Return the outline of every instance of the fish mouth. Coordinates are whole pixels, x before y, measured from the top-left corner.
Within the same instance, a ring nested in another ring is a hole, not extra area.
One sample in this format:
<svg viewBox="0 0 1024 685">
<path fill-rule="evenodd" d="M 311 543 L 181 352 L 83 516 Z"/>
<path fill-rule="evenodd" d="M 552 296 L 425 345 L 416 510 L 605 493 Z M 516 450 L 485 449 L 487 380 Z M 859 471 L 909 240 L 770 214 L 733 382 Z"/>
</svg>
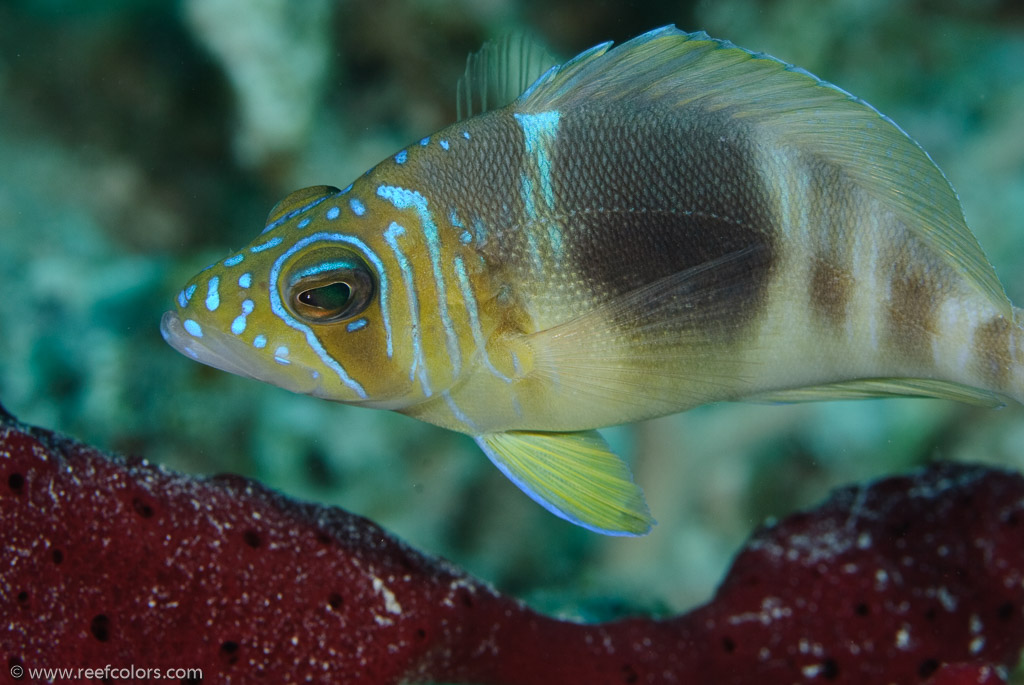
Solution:
<svg viewBox="0 0 1024 685">
<path fill-rule="evenodd" d="M 314 371 L 294 362 L 279 366 L 259 358 L 249 346 L 236 338 L 229 337 L 216 330 L 201 330 L 200 336 L 195 335 L 185 328 L 185 324 L 175 311 L 167 311 L 162 317 L 160 327 L 162 337 L 172 347 L 180 353 L 203 364 L 240 376 L 275 385 L 300 394 L 318 394 L 321 390 L 320 375 Z"/>
</svg>

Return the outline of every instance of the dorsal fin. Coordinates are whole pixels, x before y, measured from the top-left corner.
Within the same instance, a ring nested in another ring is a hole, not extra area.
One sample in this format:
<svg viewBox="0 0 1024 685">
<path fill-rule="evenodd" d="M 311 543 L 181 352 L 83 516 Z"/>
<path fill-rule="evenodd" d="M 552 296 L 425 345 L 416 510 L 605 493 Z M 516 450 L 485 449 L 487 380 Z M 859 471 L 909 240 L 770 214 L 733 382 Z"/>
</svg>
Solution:
<svg viewBox="0 0 1024 685">
<path fill-rule="evenodd" d="M 528 87 L 559 61 L 537 38 L 521 32 L 508 33 L 497 40 L 486 42 L 480 50 L 468 56 L 465 73 L 459 80 L 457 88 L 457 103 L 458 121 L 478 114 L 505 106 L 521 95 Z"/>
<path fill-rule="evenodd" d="M 1007 316 L 1012 310 L 993 269 L 965 222 L 958 198 L 949 183 L 925 151 L 898 126 L 867 103 L 801 69 L 764 54 L 750 52 L 725 41 L 711 39 L 704 32 L 689 34 L 668 26 L 647 33 L 609 50 L 609 43 L 598 45 L 555 69 L 550 70 L 514 103 L 519 112 L 567 111 L 596 102 L 631 102 L 722 112 L 750 127 L 762 140 L 818 156 L 837 165 L 865 191 L 894 212 L 913 234 L 932 248 L 938 256 L 974 283 Z"/>
</svg>

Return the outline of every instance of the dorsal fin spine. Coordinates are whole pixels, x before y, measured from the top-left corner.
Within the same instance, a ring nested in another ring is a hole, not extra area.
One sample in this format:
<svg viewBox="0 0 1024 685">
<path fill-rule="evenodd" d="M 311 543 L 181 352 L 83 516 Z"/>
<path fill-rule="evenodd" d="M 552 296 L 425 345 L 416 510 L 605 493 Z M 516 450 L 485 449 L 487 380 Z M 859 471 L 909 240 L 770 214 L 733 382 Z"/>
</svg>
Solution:
<svg viewBox="0 0 1024 685">
<path fill-rule="evenodd" d="M 507 34 L 496 40 L 485 43 L 480 50 L 468 56 L 464 74 L 459 80 L 457 88 L 457 113 L 460 120 L 505 106 L 517 98 L 541 77 L 555 67 L 557 60 L 541 42 L 530 35 L 515 32 Z"/>
</svg>

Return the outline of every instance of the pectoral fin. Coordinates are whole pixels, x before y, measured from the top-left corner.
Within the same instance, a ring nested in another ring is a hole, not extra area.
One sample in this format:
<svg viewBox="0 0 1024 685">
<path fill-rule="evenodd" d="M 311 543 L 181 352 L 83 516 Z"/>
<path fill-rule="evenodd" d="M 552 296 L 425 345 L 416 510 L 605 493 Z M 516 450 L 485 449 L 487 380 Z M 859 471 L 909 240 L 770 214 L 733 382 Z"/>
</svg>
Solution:
<svg viewBox="0 0 1024 685">
<path fill-rule="evenodd" d="M 602 534 L 620 536 L 637 536 L 647 534 L 654 523 L 640 488 L 634 483 L 628 466 L 608 448 L 607 444 L 596 431 L 571 433 L 511 432 L 488 434 L 476 437 L 476 441 L 494 464 L 529 496 L 553 513 L 573 523 Z"/>
<path fill-rule="evenodd" d="M 603 420 L 594 424 L 613 423 L 611 413 L 620 420 L 634 420 L 672 413 L 708 402 L 729 398 L 760 372 L 748 362 L 740 359 L 723 343 L 737 324 L 736 293 L 750 287 L 751 273 L 764 269 L 770 255 L 763 244 L 755 243 L 609 298 L 572 319 L 528 335 L 525 340 L 533 352 L 532 377 L 573 395 L 573 401 L 592 409 L 590 414 Z"/>
</svg>

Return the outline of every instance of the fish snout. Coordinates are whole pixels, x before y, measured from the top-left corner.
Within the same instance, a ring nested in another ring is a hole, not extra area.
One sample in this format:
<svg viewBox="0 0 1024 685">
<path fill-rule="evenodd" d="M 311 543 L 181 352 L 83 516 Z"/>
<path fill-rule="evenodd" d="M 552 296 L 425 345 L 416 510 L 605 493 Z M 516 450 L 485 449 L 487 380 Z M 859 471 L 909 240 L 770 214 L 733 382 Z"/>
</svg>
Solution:
<svg viewBox="0 0 1024 685">
<path fill-rule="evenodd" d="M 321 373 L 287 358 L 287 348 L 257 350 L 234 335 L 228 335 L 211 325 L 206 325 L 192 318 L 181 318 L 177 312 L 169 311 L 162 316 L 160 327 L 161 335 L 168 344 L 180 353 L 203 364 L 240 376 L 270 383 L 299 394 L 317 394 L 322 391 Z"/>
</svg>

